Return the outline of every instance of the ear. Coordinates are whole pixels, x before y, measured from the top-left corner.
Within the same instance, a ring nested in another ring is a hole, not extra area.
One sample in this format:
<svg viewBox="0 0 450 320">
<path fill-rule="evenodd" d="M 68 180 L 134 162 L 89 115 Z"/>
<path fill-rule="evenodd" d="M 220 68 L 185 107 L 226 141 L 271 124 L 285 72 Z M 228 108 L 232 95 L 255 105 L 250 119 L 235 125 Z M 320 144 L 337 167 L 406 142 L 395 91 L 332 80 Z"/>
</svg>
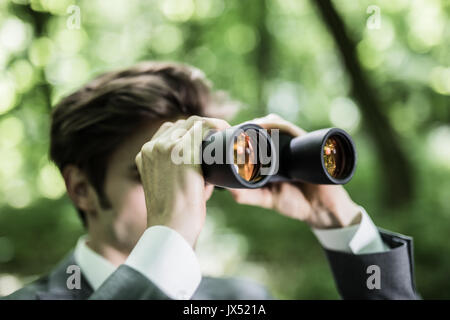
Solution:
<svg viewBox="0 0 450 320">
<path fill-rule="evenodd" d="M 64 179 L 67 191 L 70 198 L 75 205 L 77 207 L 87 213 L 91 213 L 95 211 L 95 198 L 93 193 L 93 189 L 86 175 L 82 170 L 77 167 L 73 165 L 67 165 L 63 170 L 62 174 Z"/>
</svg>

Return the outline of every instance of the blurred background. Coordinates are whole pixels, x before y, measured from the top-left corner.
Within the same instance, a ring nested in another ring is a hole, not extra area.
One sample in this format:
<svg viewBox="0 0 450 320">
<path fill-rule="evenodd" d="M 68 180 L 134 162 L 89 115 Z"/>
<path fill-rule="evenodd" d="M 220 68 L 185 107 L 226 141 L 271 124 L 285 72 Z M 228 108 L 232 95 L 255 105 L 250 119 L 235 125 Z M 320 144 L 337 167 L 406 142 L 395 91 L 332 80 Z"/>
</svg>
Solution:
<svg viewBox="0 0 450 320">
<path fill-rule="evenodd" d="M 204 71 L 216 89 L 226 91 L 242 104 L 230 122 L 234 124 L 273 112 L 308 130 L 336 126 L 347 130 L 355 139 L 359 156 L 356 174 L 346 187 L 354 201 L 364 206 L 378 226 L 414 237 L 417 287 L 424 298 L 450 298 L 450 86 L 450 2 L 443 0 L 351 0 L 327 1 L 288 0 L 78 0 L 0 0 L 0 295 L 6 295 L 50 270 L 75 244 L 83 229 L 76 213 L 65 194 L 65 188 L 57 168 L 47 160 L 49 115 L 55 102 L 101 72 L 126 67 L 143 60 L 174 60 L 191 64 Z M 216 192 L 208 204 L 208 218 L 198 246 L 198 254 L 205 274 L 243 276 L 266 284 L 278 299 L 330 299 L 338 296 L 324 253 L 314 236 L 306 225 L 266 210 L 235 204 L 228 192 Z"/>
</svg>

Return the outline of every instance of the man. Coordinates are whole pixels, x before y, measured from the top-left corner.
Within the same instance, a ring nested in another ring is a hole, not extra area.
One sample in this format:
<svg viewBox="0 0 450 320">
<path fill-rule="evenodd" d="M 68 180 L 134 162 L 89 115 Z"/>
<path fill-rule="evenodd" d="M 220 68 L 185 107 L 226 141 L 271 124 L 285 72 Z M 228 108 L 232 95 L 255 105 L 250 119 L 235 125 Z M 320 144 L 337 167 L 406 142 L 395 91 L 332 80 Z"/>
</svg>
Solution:
<svg viewBox="0 0 450 320">
<path fill-rule="evenodd" d="M 7 297 L 12 299 L 265 299 L 270 297 L 266 290 L 252 282 L 233 279 L 202 277 L 194 250 L 196 241 L 203 227 L 206 214 L 206 202 L 212 194 L 213 186 L 205 183 L 198 164 L 175 164 L 170 160 L 173 149 L 183 147 L 187 150 L 198 150 L 201 145 L 190 142 L 195 135 L 204 136 L 209 129 L 224 129 L 230 126 L 223 120 L 210 117 L 216 106 L 225 103 L 210 88 L 200 71 L 177 63 L 141 63 L 124 71 L 106 73 L 64 99 L 56 107 L 52 115 L 50 156 L 62 172 L 69 196 L 80 214 L 87 231 L 87 236 L 80 239 L 73 253 L 47 276 Z M 253 190 L 244 189 L 230 190 L 236 202 L 273 209 L 283 215 L 304 221 L 310 226 L 325 250 L 342 298 L 371 299 L 416 299 L 413 275 L 412 239 L 376 229 L 365 210 L 353 202 L 342 187 L 284 182 Z M 304 134 L 303 130 L 275 115 L 252 120 L 267 129 L 279 129 L 295 136 Z M 81 282 L 78 288 L 68 286 L 68 266 L 80 266 Z M 378 273 L 372 281 L 368 269 Z"/>
</svg>

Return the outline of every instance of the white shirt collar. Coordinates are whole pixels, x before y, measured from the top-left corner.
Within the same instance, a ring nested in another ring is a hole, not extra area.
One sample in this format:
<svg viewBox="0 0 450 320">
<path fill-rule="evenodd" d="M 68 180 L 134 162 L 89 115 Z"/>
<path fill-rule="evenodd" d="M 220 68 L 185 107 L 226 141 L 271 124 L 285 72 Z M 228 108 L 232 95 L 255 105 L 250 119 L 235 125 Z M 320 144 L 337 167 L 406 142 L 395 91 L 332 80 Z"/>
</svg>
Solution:
<svg viewBox="0 0 450 320">
<path fill-rule="evenodd" d="M 116 269 L 114 265 L 106 259 L 94 251 L 86 245 L 87 235 L 86 235 L 79 238 L 74 253 L 74 257 L 76 262 L 79 266 L 83 274 L 86 278 L 88 282 L 92 287 L 94 291 L 98 289 L 101 285 Z"/>
</svg>

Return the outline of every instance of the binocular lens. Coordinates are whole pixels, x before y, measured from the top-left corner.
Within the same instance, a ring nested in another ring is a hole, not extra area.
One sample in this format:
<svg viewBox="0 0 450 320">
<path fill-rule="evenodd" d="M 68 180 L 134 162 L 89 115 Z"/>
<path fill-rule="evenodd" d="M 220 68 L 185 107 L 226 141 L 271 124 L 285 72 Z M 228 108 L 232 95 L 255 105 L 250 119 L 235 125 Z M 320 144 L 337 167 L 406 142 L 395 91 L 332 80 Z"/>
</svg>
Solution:
<svg viewBox="0 0 450 320">
<path fill-rule="evenodd" d="M 330 136 L 326 141 L 324 146 L 323 155 L 323 159 L 325 167 L 327 171 L 333 178 L 340 179 L 344 173 L 346 164 L 346 157 L 344 148 L 341 139 L 337 136 Z"/>
<path fill-rule="evenodd" d="M 257 146 L 253 142 L 250 136 L 243 132 L 236 137 L 234 143 L 234 166 L 239 175 L 245 180 L 249 182 L 254 182 L 258 181 L 261 177 L 259 174 L 260 170 L 260 166 L 257 160 Z"/>
</svg>

